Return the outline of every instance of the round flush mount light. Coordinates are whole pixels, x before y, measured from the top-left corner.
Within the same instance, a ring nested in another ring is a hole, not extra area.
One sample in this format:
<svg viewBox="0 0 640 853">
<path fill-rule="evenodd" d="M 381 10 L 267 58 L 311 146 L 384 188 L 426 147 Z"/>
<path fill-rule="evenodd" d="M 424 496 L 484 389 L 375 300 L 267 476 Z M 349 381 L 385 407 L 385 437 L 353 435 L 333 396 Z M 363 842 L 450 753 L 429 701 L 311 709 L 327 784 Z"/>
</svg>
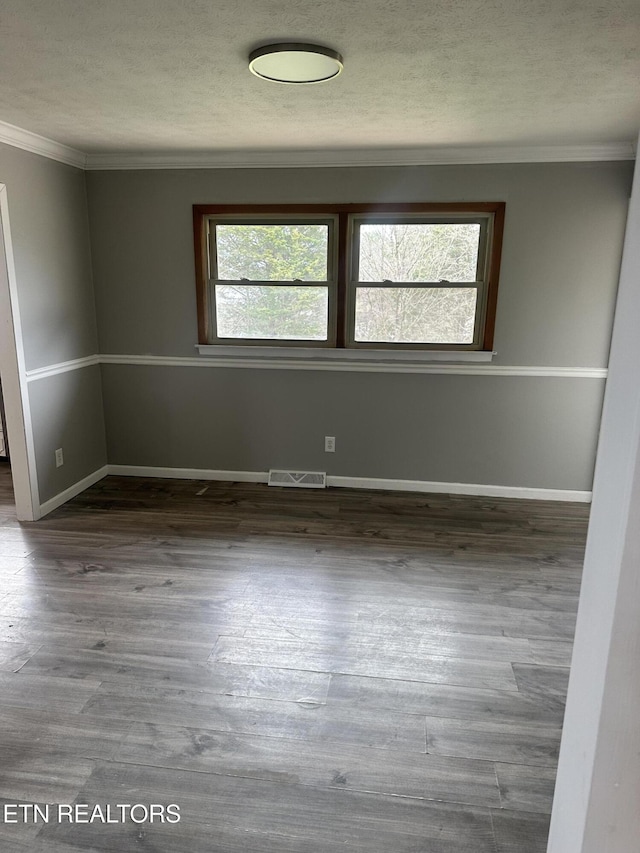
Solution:
<svg viewBox="0 0 640 853">
<path fill-rule="evenodd" d="M 276 82 L 292 84 L 306 84 L 323 82 L 339 75 L 343 69 L 343 58 L 337 51 L 324 46 L 306 43 L 293 43 L 276 43 L 263 46 L 252 51 L 249 56 L 249 68 L 253 74 L 261 78 Z"/>
</svg>

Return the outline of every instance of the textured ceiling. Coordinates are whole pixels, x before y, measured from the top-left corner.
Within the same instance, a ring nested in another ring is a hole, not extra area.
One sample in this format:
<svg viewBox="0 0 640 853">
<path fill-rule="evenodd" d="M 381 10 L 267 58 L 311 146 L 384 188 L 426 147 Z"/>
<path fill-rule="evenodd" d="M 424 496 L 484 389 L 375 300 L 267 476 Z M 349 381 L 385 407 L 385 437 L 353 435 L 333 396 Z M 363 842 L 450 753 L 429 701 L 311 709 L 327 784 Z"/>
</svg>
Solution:
<svg viewBox="0 0 640 853">
<path fill-rule="evenodd" d="M 571 145 L 617 143 L 636 139 L 640 125 L 640 0 L 274 0 L 0 0 L 0 119 L 87 152 L 115 152 L 474 145 Z M 332 82 L 302 88 L 268 83 L 248 73 L 246 55 L 257 44 L 280 40 L 316 41 L 335 47 L 345 58 L 345 72 Z"/>
</svg>

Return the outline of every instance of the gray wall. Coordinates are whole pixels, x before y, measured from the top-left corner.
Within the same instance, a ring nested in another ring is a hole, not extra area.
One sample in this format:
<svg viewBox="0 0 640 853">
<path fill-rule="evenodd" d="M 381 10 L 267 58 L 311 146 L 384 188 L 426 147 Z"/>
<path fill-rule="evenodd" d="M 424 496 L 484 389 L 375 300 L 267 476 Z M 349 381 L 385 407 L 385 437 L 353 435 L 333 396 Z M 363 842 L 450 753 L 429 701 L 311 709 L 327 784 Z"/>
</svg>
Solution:
<svg viewBox="0 0 640 853">
<path fill-rule="evenodd" d="M 228 170 L 92 172 L 87 177 L 100 349 L 104 353 L 194 356 L 196 321 L 191 204 L 196 203 L 243 203 L 502 200 L 508 203 L 496 333 L 497 364 L 584 367 L 606 367 L 632 167 L 632 163 L 601 163 L 444 167 L 277 170 Z M 604 383 L 596 379 L 375 374 L 152 367 L 108 365 L 103 372 L 109 462 L 120 464 L 259 470 L 277 466 L 319 468 L 335 475 L 397 478 L 589 490 Z M 338 451 L 333 457 L 321 452 L 323 434 L 336 435 Z"/>
<path fill-rule="evenodd" d="M 589 489 L 603 382 L 523 377 L 486 377 L 285 371 L 105 365 L 103 376 L 110 461 L 121 464 L 259 471 L 282 467 L 326 471 L 333 475 L 552 488 Z M 324 454 L 324 434 L 337 435 L 336 454 Z M 553 452 L 553 441 L 562 452 Z"/>
<path fill-rule="evenodd" d="M 0 182 L 6 183 L 24 343 L 26 369 L 29 370 L 72 359 L 95 354 L 97 340 L 89 239 L 85 177 L 82 171 L 6 145 L 0 145 Z"/>
<path fill-rule="evenodd" d="M 105 435 L 100 367 L 96 365 L 74 371 L 66 372 L 30 383 L 30 404 L 42 502 L 58 494 L 106 464 Z M 54 458 L 56 448 L 63 448 L 64 465 L 56 469 Z"/>
<path fill-rule="evenodd" d="M 82 171 L 0 143 L 0 182 L 6 184 L 26 366 L 28 370 L 94 354 L 98 350 L 90 252 L 85 177 Z M 106 450 L 101 405 L 100 370 L 90 369 L 87 375 L 81 370 L 66 374 L 63 383 L 55 376 L 29 384 L 29 391 L 34 433 L 40 499 L 43 503 L 106 463 Z M 55 469 L 54 451 L 63 446 L 66 464 L 61 468 Z M 94 413 L 85 420 L 87 410 Z"/>
</svg>

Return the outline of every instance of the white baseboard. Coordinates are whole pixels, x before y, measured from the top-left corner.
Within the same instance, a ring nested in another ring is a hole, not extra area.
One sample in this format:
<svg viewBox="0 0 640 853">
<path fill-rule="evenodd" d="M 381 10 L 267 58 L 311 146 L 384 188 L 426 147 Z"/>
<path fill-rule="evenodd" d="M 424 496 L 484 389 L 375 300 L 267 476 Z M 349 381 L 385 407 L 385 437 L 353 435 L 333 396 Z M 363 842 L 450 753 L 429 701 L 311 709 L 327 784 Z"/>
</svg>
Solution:
<svg viewBox="0 0 640 853">
<path fill-rule="evenodd" d="M 213 480 L 236 482 L 245 482 L 266 483 L 268 479 L 268 472 L 235 471 L 188 468 L 170 468 L 149 466 L 107 465 L 108 473 L 113 475 L 176 479 Z"/>
<path fill-rule="evenodd" d="M 332 486 L 379 490 L 406 491 L 425 493 L 437 493 L 553 501 L 591 502 L 591 491 L 565 490 L 496 485 L 472 484 L 447 482 L 387 479 L 332 476 L 327 476 L 327 485 Z"/>
<path fill-rule="evenodd" d="M 42 504 L 39 506 L 39 518 L 41 518 L 76 496 L 108 475 L 109 469 L 107 464 Z"/>
<path fill-rule="evenodd" d="M 591 502 L 591 491 L 586 491 L 549 489 L 495 485 L 488 485 L 410 480 L 336 476 L 327 475 L 327 486 L 363 489 L 484 496 L 556 501 Z M 135 476 L 155 478 L 166 478 L 266 483 L 268 479 L 268 472 L 232 471 L 186 468 L 167 468 L 148 466 L 108 465 L 108 473 L 123 476 Z"/>
</svg>

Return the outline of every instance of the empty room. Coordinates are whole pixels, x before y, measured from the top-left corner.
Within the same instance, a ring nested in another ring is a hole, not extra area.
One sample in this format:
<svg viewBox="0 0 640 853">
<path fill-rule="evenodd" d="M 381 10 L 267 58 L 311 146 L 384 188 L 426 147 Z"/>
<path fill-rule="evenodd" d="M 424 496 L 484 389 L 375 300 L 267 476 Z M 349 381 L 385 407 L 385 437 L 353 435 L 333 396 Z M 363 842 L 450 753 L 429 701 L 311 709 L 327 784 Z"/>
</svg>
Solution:
<svg viewBox="0 0 640 853">
<path fill-rule="evenodd" d="M 640 834 L 640 732 L 637 726 L 640 642 L 640 180 L 634 170 L 640 122 L 640 8 L 636 1 L 301 2 L 8 0 L 0 5 L 0 850 L 10 853 L 276 853 L 637 853 Z"/>
</svg>

